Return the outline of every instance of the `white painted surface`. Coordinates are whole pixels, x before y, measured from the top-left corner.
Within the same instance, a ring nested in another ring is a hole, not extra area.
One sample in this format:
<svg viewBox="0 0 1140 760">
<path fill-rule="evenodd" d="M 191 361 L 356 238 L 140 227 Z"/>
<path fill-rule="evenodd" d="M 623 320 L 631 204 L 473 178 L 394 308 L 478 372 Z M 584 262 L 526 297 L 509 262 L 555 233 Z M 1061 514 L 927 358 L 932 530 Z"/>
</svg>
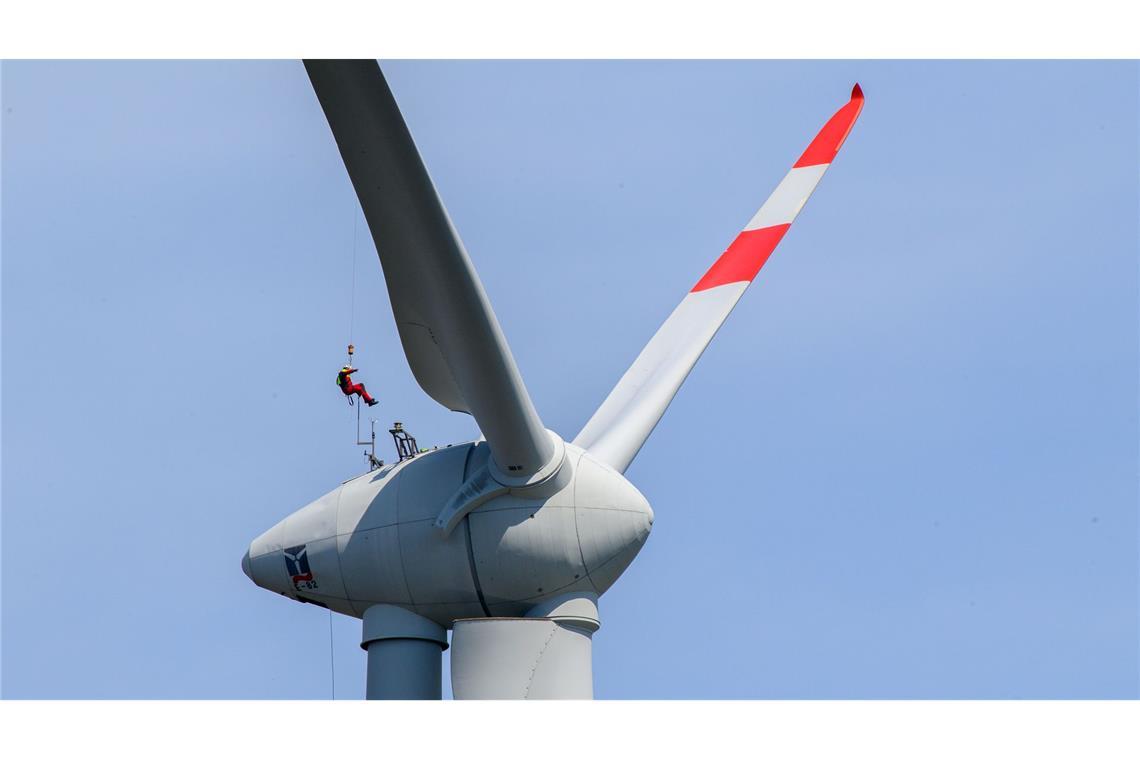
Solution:
<svg viewBox="0 0 1140 760">
<path fill-rule="evenodd" d="M 427 171 L 395 101 L 375 61 L 308 61 L 305 65 L 359 199 L 380 258 L 397 327 L 413 374 L 425 392 L 448 409 L 471 412 L 490 444 L 497 464 L 513 476 L 538 472 L 554 454 L 541 421 L 530 398 L 485 291 Z"/>
<path fill-rule="evenodd" d="M 749 285 L 751 281 L 731 283 L 688 294 L 652 338 L 572 443 L 587 449 L 597 458 L 623 473 L 639 451 L 708 344 Z M 792 168 L 745 227 L 745 231 L 792 223 L 818 184 L 830 164 Z"/>
<path fill-rule="evenodd" d="M 596 458 L 623 473 L 654 428 L 694 365 L 748 286 L 749 282 L 738 282 L 688 294 L 659 329 L 572 443 L 586 449 Z"/>
<path fill-rule="evenodd" d="M 560 624 L 550 619 L 508 618 L 489 618 L 456 621 L 452 639 L 451 668 L 452 693 L 456 699 L 593 699 L 591 634 L 583 629 Z"/>
<path fill-rule="evenodd" d="M 404 463 L 356 478 L 294 513 L 252 543 L 248 564 L 254 582 L 295 599 L 318 602 L 347 615 L 359 616 L 376 604 L 397 605 L 448 628 L 457 618 L 517 614 L 568 591 L 602 594 L 630 563 L 648 538 L 654 513 L 642 494 L 618 472 L 572 445 L 566 445 L 568 480 L 552 489 L 545 484 L 496 496 L 473 510 L 446 536 L 435 527 L 436 514 L 460 485 L 474 444 L 464 444 L 422 455 Z M 295 589 L 286 570 L 282 547 L 304 547 L 316 587 Z"/>
<path fill-rule="evenodd" d="M 758 211 L 745 227 L 746 231 L 784 224 L 791 224 L 815 189 L 830 164 L 816 165 L 791 169 Z"/>
</svg>

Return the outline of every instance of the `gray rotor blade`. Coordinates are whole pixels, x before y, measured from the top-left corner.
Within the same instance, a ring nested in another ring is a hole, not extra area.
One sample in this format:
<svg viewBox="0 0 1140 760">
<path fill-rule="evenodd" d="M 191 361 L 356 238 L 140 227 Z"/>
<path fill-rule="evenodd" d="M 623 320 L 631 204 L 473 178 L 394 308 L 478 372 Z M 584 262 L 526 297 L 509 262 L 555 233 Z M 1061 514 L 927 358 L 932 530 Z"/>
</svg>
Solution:
<svg viewBox="0 0 1140 760">
<path fill-rule="evenodd" d="M 489 444 L 496 463 L 505 474 L 523 476 L 538 472 L 554 456 L 554 447 L 533 405 L 481 282 L 437 193 L 376 60 L 336 61 L 305 61 L 305 67 L 327 119 L 365 214 L 384 272 L 394 316 L 409 365 L 423 390 L 446 408 L 472 413 Z"/>
</svg>

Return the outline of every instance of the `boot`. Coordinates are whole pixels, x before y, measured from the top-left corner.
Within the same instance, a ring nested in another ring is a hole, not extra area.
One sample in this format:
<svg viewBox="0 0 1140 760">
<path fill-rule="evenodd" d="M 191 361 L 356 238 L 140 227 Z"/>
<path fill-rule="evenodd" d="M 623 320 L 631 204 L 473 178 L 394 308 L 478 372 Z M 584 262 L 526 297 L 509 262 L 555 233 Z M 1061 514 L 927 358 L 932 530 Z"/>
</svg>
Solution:
<svg viewBox="0 0 1140 760">
<path fill-rule="evenodd" d="M 367 401 L 367 405 L 371 407 L 375 405 L 379 402 L 375 399 L 371 399 Z"/>
</svg>

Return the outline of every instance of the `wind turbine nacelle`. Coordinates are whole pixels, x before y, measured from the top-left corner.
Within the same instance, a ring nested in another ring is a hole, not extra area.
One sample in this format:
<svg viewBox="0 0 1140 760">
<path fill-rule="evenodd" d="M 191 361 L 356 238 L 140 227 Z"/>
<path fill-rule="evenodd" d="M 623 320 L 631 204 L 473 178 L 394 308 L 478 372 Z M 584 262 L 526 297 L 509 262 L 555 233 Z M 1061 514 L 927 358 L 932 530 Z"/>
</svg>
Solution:
<svg viewBox="0 0 1140 760">
<path fill-rule="evenodd" d="M 303 602 L 315 603 L 358 618 L 374 604 L 399 605 L 449 628 L 459 618 L 520 616 L 539 602 L 571 592 L 604 593 L 630 564 L 649 536 L 654 514 L 645 498 L 623 475 L 575 445 L 567 444 L 559 473 L 540 485 L 508 488 L 485 474 L 496 471 L 486 442 L 472 442 L 424 453 L 347 481 L 338 488 L 297 511 L 253 541 L 241 565 L 255 584 Z"/>
</svg>

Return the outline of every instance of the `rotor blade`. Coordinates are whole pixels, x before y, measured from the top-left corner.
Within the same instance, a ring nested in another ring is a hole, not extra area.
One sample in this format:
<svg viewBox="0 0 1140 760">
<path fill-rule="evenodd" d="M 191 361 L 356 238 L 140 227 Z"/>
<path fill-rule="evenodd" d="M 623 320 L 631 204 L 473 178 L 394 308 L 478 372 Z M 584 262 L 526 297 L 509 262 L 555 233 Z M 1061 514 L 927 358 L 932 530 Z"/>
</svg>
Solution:
<svg viewBox="0 0 1140 760">
<path fill-rule="evenodd" d="M 679 304 L 572 442 L 623 473 L 638 453 L 702 353 L 751 282 L 777 246 L 839 150 L 860 113 L 865 99 L 857 83 L 848 102 L 833 115 L 745 228 Z"/>
<path fill-rule="evenodd" d="M 383 269 L 394 316 L 409 365 L 424 392 L 449 409 L 472 413 L 490 445 L 495 462 L 503 472 L 515 477 L 538 473 L 554 456 L 554 447 L 532 403 L 484 289 L 436 191 L 376 60 L 358 61 L 308 61 L 304 64 L 333 134 L 366 217 Z"/>
</svg>

